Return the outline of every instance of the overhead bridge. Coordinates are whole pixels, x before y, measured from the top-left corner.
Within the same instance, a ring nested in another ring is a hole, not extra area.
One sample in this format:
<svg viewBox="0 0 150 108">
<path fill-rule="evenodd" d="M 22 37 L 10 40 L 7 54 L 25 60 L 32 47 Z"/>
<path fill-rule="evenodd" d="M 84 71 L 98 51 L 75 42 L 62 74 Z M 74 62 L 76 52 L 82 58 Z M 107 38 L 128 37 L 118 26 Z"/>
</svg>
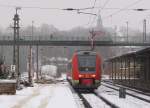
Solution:
<svg viewBox="0 0 150 108">
<path fill-rule="evenodd" d="M 21 38 L 14 41 L 13 38 L 13 36 L 2 36 L 4 37 L 0 37 L 0 45 L 13 46 L 13 45 L 26 46 L 30 45 L 35 46 L 37 45 L 42 46 L 90 46 L 91 44 L 91 42 L 89 38 L 87 37 L 67 37 L 59 36 L 61 37 L 41 36 L 35 36 L 33 37 L 29 36 L 25 36 L 19 37 Z M 101 38 L 95 39 L 94 44 L 96 46 L 150 46 L 150 38 L 147 39 L 149 40 L 143 41 L 142 40 L 144 39 L 137 37 L 135 39 L 135 37 L 131 39 L 129 37 L 129 41 L 126 41 L 126 38 L 122 37 L 99 37 Z"/>
<path fill-rule="evenodd" d="M 15 41 L 11 40 L 0 40 L 0 45 L 12 46 L 14 45 L 25 46 L 29 45 L 36 46 L 36 45 L 43 46 L 90 46 L 91 44 L 91 42 L 89 41 L 64 41 L 66 40 L 58 41 L 42 40 L 41 41 L 35 40 L 30 41 L 28 40 Z M 95 41 L 94 44 L 96 46 L 150 46 L 150 43 L 135 43 L 121 42 L 105 41 Z"/>
</svg>

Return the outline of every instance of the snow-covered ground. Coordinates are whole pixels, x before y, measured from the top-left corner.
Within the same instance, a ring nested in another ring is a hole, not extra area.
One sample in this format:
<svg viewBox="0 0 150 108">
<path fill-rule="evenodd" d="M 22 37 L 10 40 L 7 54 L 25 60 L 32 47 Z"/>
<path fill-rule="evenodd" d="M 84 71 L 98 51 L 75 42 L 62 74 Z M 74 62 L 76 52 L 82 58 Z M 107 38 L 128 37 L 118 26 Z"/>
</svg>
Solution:
<svg viewBox="0 0 150 108">
<path fill-rule="evenodd" d="M 1 95 L 0 98 L 0 108 L 77 108 L 77 105 L 74 98 L 72 93 L 68 86 L 64 84 L 47 84 L 41 85 L 41 84 L 31 88 L 26 88 L 20 91 L 19 92 L 18 90 L 16 95 Z"/>
<path fill-rule="evenodd" d="M 62 81 L 55 84 L 33 84 L 36 86 L 32 87 L 24 88 L 23 90 L 17 91 L 16 95 L 0 95 L 0 108 L 84 108 L 80 98 L 76 95 L 78 94 L 72 92 L 68 83 L 66 80 L 64 80 L 66 76 L 62 74 L 62 78 L 56 80 Z M 121 108 L 150 108 L 150 104 L 141 100 L 135 98 L 127 95 L 125 99 L 121 99 L 120 100 L 118 91 L 113 90 L 104 86 L 100 86 L 97 90 L 95 90 L 98 94 L 104 97 L 113 103 Z M 97 97 L 90 93 L 88 94 L 83 94 L 83 95 L 87 100 L 93 108 L 109 108 L 109 106 L 107 105 L 101 100 Z"/>
<path fill-rule="evenodd" d="M 145 99 L 150 100 L 150 96 L 137 93 L 137 92 L 129 90 L 126 90 L 126 93 L 133 94 L 133 95 L 141 97 Z M 104 83 L 103 84 L 103 85 L 107 85 L 111 87 L 119 90 L 119 87 L 118 87 Z M 138 91 L 137 89 L 136 91 Z"/>
</svg>

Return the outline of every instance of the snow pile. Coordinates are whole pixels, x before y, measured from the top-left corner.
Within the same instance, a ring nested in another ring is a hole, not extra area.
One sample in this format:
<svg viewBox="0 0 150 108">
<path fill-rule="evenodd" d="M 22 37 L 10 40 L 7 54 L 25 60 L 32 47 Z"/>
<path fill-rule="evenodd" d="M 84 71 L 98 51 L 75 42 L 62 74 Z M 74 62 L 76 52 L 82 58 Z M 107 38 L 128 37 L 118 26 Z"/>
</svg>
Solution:
<svg viewBox="0 0 150 108">
<path fill-rule="evenodd" d="M 2 80 L 1 78 L 0 83 L 16 83 L 16 80 L 8 80 L 4 79 Z"/>
<path fill-rule="evenodd" d="M 57 66 L 53 65 L 45 65 L 41 67 L 41 69 L 42 77 L 46 79 L 54 79 L 56 77 L 57 73 Z"/>
<path fill-rule="evenodd" d="M 62 73 L 60 77 L 56 79 L 59 81 L 66 81 L 66 74 Z"/>
</svg>

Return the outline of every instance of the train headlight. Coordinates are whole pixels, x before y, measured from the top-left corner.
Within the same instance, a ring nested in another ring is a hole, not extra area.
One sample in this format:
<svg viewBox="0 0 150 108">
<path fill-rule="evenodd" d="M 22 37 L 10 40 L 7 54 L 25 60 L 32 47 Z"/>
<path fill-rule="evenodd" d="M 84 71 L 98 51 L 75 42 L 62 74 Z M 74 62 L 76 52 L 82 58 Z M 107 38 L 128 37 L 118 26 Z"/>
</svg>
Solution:
<svg viewBox="0 0 150 108">
<path fill-rule="evenodd" d="M 90 76 L 95 78 L 96 76 L 97 75 L 92 75 Z"/>
<path fill-rule="evenodd" d="M 83 75 L 79 74 L 79 78 L 83 77 Z"/>
</svg>

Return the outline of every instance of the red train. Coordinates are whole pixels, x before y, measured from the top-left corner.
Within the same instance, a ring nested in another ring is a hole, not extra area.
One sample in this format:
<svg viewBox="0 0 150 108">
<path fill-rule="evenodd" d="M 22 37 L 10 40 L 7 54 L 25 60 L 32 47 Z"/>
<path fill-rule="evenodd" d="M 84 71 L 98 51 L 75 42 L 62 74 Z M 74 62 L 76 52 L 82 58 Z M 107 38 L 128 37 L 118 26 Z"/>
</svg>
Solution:
<svg viewBox="0 0 150 108">
<path fill-rule="evenodd" d="M 71 62 L 69 62 L 68 67 L 67 80 L 69 80 L 69 81 L 74 88 L 85 89 L 93 90 L 97 88 L 99 85 L 100 87 L 101 77 L 101 59 L 100 55 L 95 52 L 91 51 L 79 51 L 75 52 L 72 58 Z"/>
</svg>

